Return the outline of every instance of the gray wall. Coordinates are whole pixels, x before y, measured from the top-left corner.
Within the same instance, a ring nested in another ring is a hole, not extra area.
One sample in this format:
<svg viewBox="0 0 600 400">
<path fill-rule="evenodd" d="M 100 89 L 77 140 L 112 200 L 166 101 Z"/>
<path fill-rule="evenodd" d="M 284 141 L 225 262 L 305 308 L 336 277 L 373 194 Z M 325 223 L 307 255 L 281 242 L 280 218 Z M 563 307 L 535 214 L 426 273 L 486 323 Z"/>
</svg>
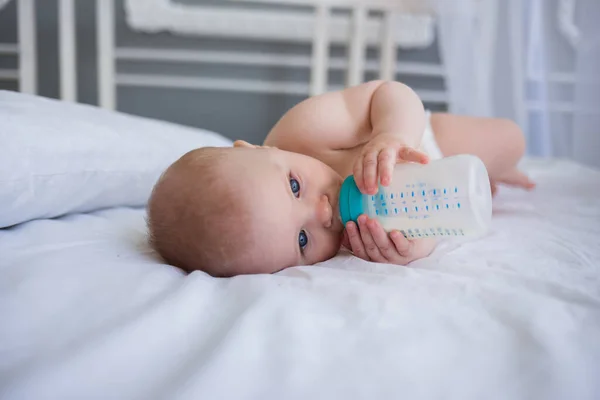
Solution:
<svg viewBox="0 0 600 400">
<path fill-rule="evenodd" d="M 233 139 L 242 138 L 255 143 L 261 142 L 270 128 L 285 111 L 303 99 L 299 96 L 192 90 L 119 87 L 118 92 L 118 109 L 124 112 L 166 120 L 216 131 Z M 261 43 L 252 41 L 181 37 L 165 33 L 150 35 L 133 32 L 126 25 L 122 1 L 117 1 L 117 45 L 122 46 L 135 46 L 204 49 L 217 49 L 276 52 L 298 54 L 310 54 L 310 44 Z M 253 77 L 257 78 L 307 82 L 309 78 L 309 71 L 304 69 L 252 67 L 241 68 L 222 65 L 178 65 L 155 63 L 128 62 L 118 64 L 117 69 L 123 72 L 166 73 L 218 77 Z M 57 27 L 57 0 L 37 0 L 38 76 L 38 91 L 42 96 L 59 98 Z M 95 0 L 78 0 L 76 4 L 78 68 L 78 96 L 80 102 L 96 105 Z M 16 43 L 16 4 L 13 0 L 0 14 L 0 43 Z M 401 60 L 439 62 L 436 44 L 427 50 L 401 50 L 398 55 Z M 443 87 L 443 80 L 411 76 L 399 76 L 396 78 L 414 87 L 436 89 Z M 0 68 L 13 68 L 17 66 L 15 57 L 1 56 Z M 330 73 L 330 83 L 343 84 L 344 73 Z M 0 89 L 16 90 L 18 85 L 14 82 L 0 81 Z M 186 3 L 222 4 L 221 0 L 187 0 Z M 347 49 L 343 47 L 333 47 L 331 54 L 343 55 Z M 368 57 L 377 57 L 377 49 L 368 49 Z M 444 109 L 441 105 L 427 104 L 431 109 Z M 377 77 L 367 75 L 364 79 L 372 79 Z"/>
</svg>

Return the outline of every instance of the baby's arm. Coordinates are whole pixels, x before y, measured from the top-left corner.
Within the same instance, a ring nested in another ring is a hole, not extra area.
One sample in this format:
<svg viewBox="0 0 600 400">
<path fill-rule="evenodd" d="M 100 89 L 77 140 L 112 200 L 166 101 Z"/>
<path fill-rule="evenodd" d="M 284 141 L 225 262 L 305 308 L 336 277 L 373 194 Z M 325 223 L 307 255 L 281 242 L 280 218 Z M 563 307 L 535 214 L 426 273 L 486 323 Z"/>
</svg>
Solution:
<svg viewBox="0 0 600 400">
<path fill-rule="evenodd" d="M 398 82 L 372 81 L 360 85 L 310 98 L 297 105 L 286 113 L 273 128 L 263 144 L 277 147 L 281 149 L 310 155 L 322 160 L 330 160 L 347 156 L 347 151 L 358 149 L 376 137 L 382 135 L 394 138 L 393 142 L 406 148 L 415 148 L 419 145 L 425 124 L 425 117 L 422 102 L 412 89 Z M 412 154 L 404 154 L 415 159 L 410 161 L 418 161 L 422 159 Z M 361 181 L 359 187 L 363 189 Z"/>
</svg>

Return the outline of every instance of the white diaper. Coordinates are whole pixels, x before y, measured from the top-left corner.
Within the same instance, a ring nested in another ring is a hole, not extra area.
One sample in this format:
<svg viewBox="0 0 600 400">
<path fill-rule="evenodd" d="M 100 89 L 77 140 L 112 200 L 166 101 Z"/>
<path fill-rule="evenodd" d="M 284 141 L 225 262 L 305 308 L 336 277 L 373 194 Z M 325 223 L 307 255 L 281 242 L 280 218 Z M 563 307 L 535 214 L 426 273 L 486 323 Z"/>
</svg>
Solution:
<svg viewBox="0 0 600 400">
<path fill-rule="evenodd" d="M 419 149 L 424 152 L 429 156 L 431 160 L 435 160 L 443 158 L 443 155 L 436 141 L 434 133 L 430 123 L 431 116 L 431 112 L 428 110 L 425 111 L 426 117 L 426 125 L 425 129 Z"/>
</svg>

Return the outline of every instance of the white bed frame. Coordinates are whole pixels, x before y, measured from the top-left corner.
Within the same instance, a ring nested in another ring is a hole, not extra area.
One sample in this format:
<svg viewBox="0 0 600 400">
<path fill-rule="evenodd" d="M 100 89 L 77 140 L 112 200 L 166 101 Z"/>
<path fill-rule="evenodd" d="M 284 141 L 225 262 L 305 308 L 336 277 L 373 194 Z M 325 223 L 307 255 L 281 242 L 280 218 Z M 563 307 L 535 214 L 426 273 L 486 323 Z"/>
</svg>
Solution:
<svg viewBox="0 0 600 400">
<path fill-rule="evenodd" d="M 422 13 L 429 11 L 413 0 L 390 1 L 330 0 L 259 0 L 254 2 L 302 5 L 312 6 L 315 10 L 314 19 L 303 15 L 291 16 L 292 24 L 285 25 L 285 21 L 270 21 L 280 23 L 277 38 L 272 33 L 274 26 L 256 25 L 257 20 L 230 21 L 232 17 L 231 10 L 216 10 L 202 18 L 203 8 L 190 6 L 186 12 L 197 12 L 197 25 L 203 27 L 203 35 L 255 40 L 284 40 L 296 42 L 312 42 L 312 53 L 311 57 L 295 55 L 137 48 L 117 46 L 115 38 L 115 0 L 95 0 L 98 58 L 98 104 L 103 108 L 116 109 L 116 87 L 121 86 L 132 86 L 227 90 L 305 95 L 315 95 L 332 88 L 327 83 L 327 70 L 347 70 L 346 86 L 361 83 L 365 71 L 376 72 L 383 79 L 393 79 L 397 73 L 444 78 L 442 65 L 410 62 L 395 63 L 399 36 L 394 27 L 403 16 L 397 13 L 419 9 Z M 116 70 L 116 60 L 159 61 L 177 63 L 215 63 L 245 66 L 274 66 L 310 68 L 310 83 L 259 81 L 175 76 L 120 73 Z M 0 44 L 0 54 L 16 55 L 19 59 L 19 70 L 0 70 L 0 78 L 19 80 L 19 91 L 36 94 L 35 0 L 16 0 L 18 11 L 18 44 Z M 59 44 L 60 98 L 69 101 L 77 101 L 76 61 L 75 0 L 59 0 Z M 328 57 L 329 44 L 342 42 L 349 40 L 349 59 Z M 421 90 L 420 94 L 425 102 L 447 103 L 447 93 L 443 90 Z M 381 49 L 381 62 L 366 61 L 365 50 L 367 45 L 379 45 Z M 332 17 L 330 11 L 334 8 L 352 9 L 352 22 L 340 18 Z M 370 9 L 386 13 L 382 23 L 367 16 Z M 252 13 L 262 19 L 277 19 L 276 13 L 256 11 Z M 245 11 L 233 15 L 239 19 L 249 12 Z M 252 37 L 248 37 L 248 29 L 254 31 Z M 223 26 L 223 20 L 229 20 L 228 26 Z M 428 35 L 421 31 L 420 37 Z M 424 13 L 423 18 L 432 18 Z"/>
<path fill-rule="evenodd" d="M 17 56 L 19 60 L 19 67 L 17 70 L 9 69 L 0 69 L 0 79 L 5 80 L 18 80 L 19 84 L 19 91 L 26 93 L 37 94 L 37 83 L 36 74 L 37 56 L 35 16 L 35 0 L 18 0 L 17 14 L 18 38 L 18 43 L 14 44 L 8 43 L 0 43 L 0 56 L 4 55 Z"/>
<path fill-rule="evenodd" d="M 171 3 L 172 11 L 183 17 L 180 22 L 188 23 L 188 31 L 173 33 L 256 40 L 281 40 L 312 43 L 311 57 L 295 55 L 173 49 L 155 49 L 118 46 L 115 37 L 115 0 L 95 0 L 98 58 L 98 105 L 110 109 L 117 108 L 116 91 L 118 86 L 200 89 L 305 95 L 314 95 L 337 88 L 327 84 L 328 70 L 347 70 L 345 85 L 353 85 L 361 82 L 365 71 L 376 72 L 381 79 L 394 79 L 397 73 L 445 78 L 443 65 L 396 61 L 399 39 L 398 26 L 411 20 L 399 20 L 407 12 L 418 13 L 433 19 L 433 13 L 418 0 L 245 0 L 255 2 L 311 6 L 315 10 L 312 17 L 304 15 L 282 17 L 266 11 L 247 11 L 214 9 L 208 13 L 203 7 Z M 121 73 L 116 70 L 116 60 L 136 60 L 191 64 L 225 64 L 243 66 L 279 66 L 310 68 L 310 82 L 306 83 L 168 75 L 153 75 L 134 73 Z M 16 70 L 0 70 L 0 79 L 18 79 L 21 92 L 36 93 L 36 53 L 35 0 L 16 0 L 18 8 L 18 44 L 0 43 L 0 55 L 17 55 L 20 67 Z M 75 0 L 59 0 L 60 98 L 69 101 L 77 101 L 76 62 Z M 513 85 L 518 112 L 517 121 L 527 131 L 529 114 L 541 106 L 532 102 L 524 102 L 522 94 L 528 81 L 535 81 L 542 78 L 523 74 L 521 66 L 524 62 L 522 43 L 519 39 L 522 28 L 520 0 L 508 0 L 514 17 L 511 21 L 513 64 Z M 448 95 L 445 90 L 421 90 L 417 87 L 417 91 L 424 102 L 448 104 Z M 348 59 L 328 57 L 329 44 L 347 42 L 349 46 Z M 146 33 L 167 30 L 173 27 L 145 25 L 143 19 L 137 19 L 137 30 Z M 365 59 L 366 45 L 380 46 L 380 62 Z M 573 75 L 563 73 L 547 77 L 559 84 L 573 84 Z M 554 112 L 573 113 L 573 104 L 557 103 L 550 106 Z M 352 19 L 331 16 L 332 8 L 344 8 L 352 11 Z M 492 47 L 495 43 L 494 28 L 490 28 L 484 32 L 486 41 Z M 369 18 L 368 12 L 374 10 L 384 12 L 384 20 Z M 143 3 L 149 9 L 162 2 L 147 0 Z M 494 9 L 497 0 L 491 0 L 490 7 Z M 272 27 L 278 23 L 276 37 Z M 428 34 L 421 32 L 421 41 Z"/>
</svg>

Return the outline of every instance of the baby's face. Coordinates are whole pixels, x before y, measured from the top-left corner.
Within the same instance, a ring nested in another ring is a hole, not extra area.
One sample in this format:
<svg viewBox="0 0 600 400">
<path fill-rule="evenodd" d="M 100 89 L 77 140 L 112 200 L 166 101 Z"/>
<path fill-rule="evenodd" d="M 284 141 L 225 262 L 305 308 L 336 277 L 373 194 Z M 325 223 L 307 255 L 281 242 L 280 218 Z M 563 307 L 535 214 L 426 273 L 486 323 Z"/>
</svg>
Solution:
<svg viewBox="0 0 600 400">
<path fill-rule="evenodd" d="M 244 200 L 250 202 L 249 206 L 252 211 L 252 222 L 249 229 L 241 234 L 250 235 L 253 244 L 248 258 L 253 266 L 259 266 L 257 270 L 245 271 L 241 273 L 272 273 L 293 265 L 310 265 L 333 257 L 339 251 L 343 227 L 339 215 L 338 203 L 340 187 L 343 181 L 342 177 L 327 165 L 318 160 L 308 156 L 275 149 L 255 149 L 249 151 L 254 154 L 242 176 L 238 175 L 236 180 L 241 193 L 245 193 Z"/>
</svg>

